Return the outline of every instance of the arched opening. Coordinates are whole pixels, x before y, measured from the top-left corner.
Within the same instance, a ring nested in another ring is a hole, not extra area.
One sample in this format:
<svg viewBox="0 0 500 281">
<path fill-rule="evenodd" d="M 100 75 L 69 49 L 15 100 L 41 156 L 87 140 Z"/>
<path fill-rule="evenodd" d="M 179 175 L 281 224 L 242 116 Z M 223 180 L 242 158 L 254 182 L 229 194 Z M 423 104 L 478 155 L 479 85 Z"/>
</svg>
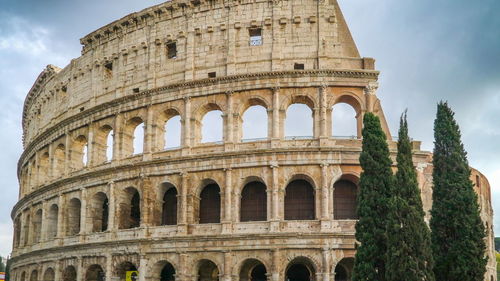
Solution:
<svg viewBox="0 0 500 281">
<path fill-rule="evenodd" d="M 88 142 L 86 137 L 82 135 L 80 135 L 75 139 L 71 153 L 72 165 L 73 169 L 77 170 L 86 167 L 88 163 Z"/>
<path fill-rule="evenodd" d="M 241 194 L 240 215 L 240 222 L 255 221 L 267 221 L 267 196 L 266 185 L 261 182 L 254 181 L 245 185 L 243 189 Z"/>
<path fill-rule="evenodd" d="M 141 222 L 141 218 L 140 195 L 138 191 L 132 187 L 128 187 L 124 192 L 124 196 L 122 204 L 120 204 L 120 229 L 127 229 L 139 227 Z"/>
<path fill-rule="evenodd" d="M 131 278 L 131 280 L 138 280 L 138 270 L 136 266 L 133 263 L 129 262 L 122 262 L 116 269 L 116 273 L 120 280 L 127 280 L 127 273 Z"/>
<path fill-rule="evenodd" d="M 260 105 L 255 105 L 248 108 L 244 113 L 242 117 L 242 140 L 245 141 L 264 139 L 268 137 L 268 118 L 267 111 L 265 107 Z"/>
<path fill-rule="evenodd" d="M 223 142 L 223 117 L 222 119 L 223 112 L 220 110 L 213 110 L 206 113 L 203 117 L 201 123 L 202 128 L 201 131 L 201 143 L 219 142 Z"/>
<path fill-rule="evenodd" d="M 19 215 L 18 217 L 16 217 L 14 224 L 14 247 L 17 248 L 20 246 L 21 227 L 21 219 Z"/>
<path fill-rule="evenodd" d="M 134 117 L 127 122 L 125 128 L 123 136 L 123 146 L 122 148 L 124 156 L 131 156 L 141 154 L 143 153 L 144 139 L 144 125 L 143 120 L 139 117 Z"/>
<path fill-rule="evenodd" d="M 39 164 L 38 175 L 41 183 L 42 182 L 47 181 L 49 178 L 49 169 L 50 165 L 49 154 L 48 152 L 44 152 L 40 158 Z"/>
<path fill-rule="evenodd" d="M 95 265 L 91 265 L 87 270 L 85 277 L 85 281 L 105 281 L 105 273 L 103 269 L 100 265 L 94 264 Z"/>
<path fill-rule="evenodd" d="M 350 105 L 346 103 L 338 103 L 333 106 L 332 111 L 332 136 L 336 138 L 347 138 L 356 139 L 358 134 L 357 127 L 357 114 L 354 108 Z"/>
<path fill-rule="evenodd" d="M 346 179 L 341 179 L 334 183 L 334 219 L 339 220 L 353 220 L 358 218 L 357 213 L 357 185 L 351 181 Z"/>
<path fill-rule="evenodd" d="M 75 267 L 73 266 L 69 266 L 65 268 L 63 272 L 62 279 L 64 281 L 76 281 L 77 277 L 77 273 Z"/>
<path fill-rule="evenodd" d="M 220 203 L 221 205 L 220 194 L 220 187 L 216 183 L 212 183 L 205 186 L 202 191 L 200 195 L 199 218 L 199 224 L 210 223 L 220 223 L 220 212 L 221 208 Z"/>
<path fill-rule="evenodd" d="M 290 263 L 287 268 L 286 273 L 286 281 L 315 281 L 315 270 L 313 265 L 311 261 L 305 258 L 297 258 Z"/>
<path fill-rule="evenodd" d="M 267 279 L 267 271 L 265 266 L 259 260 L 253 259 L 249 259 L 244 262 L 242 268 L 241 266 L 240 275 L 240 281 L 266 281 Z"/>
<path fill-rule="evenodd" d="M 41 237 L 42 221 L 42 209 L 38 209 L 33 218 L 33 243 L 35 244 L 39 242 L 40 242 Z"/>
<path fill-rule="evenodd" d="M 106 161 L 108 162 L 112 161 L 113 157 L 114 145 L 114 131 L 112 130 L 108 132 L 106 139 Z"/>
<path fill-rule="evenodd" d="M 26 272 L 22 272 L 21 277 L 20 275 L 21 281 L 26 281 Z"/>
<path fill-rule="evenodd" d="M 56 148 L 54 152 L 54 166 L 53 177 L 59 177 L 63 175 L 64 174 L 66 157 L 65 152 L 65 147 L 63 144 L 59 144 Z"/>
<path fill-rule="evenodd" d="M 81 221 L 81 202 L 78 198 L 74 198 L 69 201 L 69 203 L 67 209 L 67 218 L 66 233 L 68 236 L 72 236 L 76 235 L 80 233 Z"/>
<path fill-rule="evenodd" d="M 335 281 L 351 281 L 351 277 L 354 264 L 354 258 L 344 258 L 336 265 L 335 270 Z"/>
<path fill-rule="evenodd" d="M 92 222 L 92 232 L 103 232 L 108 229 L 109 209 L 109 202 L 108 198 L 106 194 L 102 192 L 98 192 L 93 196 L 92 201 L 92 212 L 91 210 L 92 218 L 91 216 Z"/>
<path fill-rule="evenodd" d="M 285 199 L 285 220 L 315 220 L 315 192 L 313 186 L 307 181 L 302 179 L 298 179 L 289 183 L 286 188 Z"/>
<path fill-rule="evenodd" d="M 58 222 L 59 209 L 57 205 L 53 204 L 50 208 L 48 213 L 47 220 L 47 238 L 49 239 L 53 239 L 55 238 L 57 234 Z"/>
<path fill-rule="evenodd" d="M 170 118 L 165 122 L 164 129 L 164 148 L 165 150 L 178 148 L 181 146 L 181 119 L 180 115 L 177 115 Z"/>
<path fill-rule="evenodd" d="M 176 272 L 174 268 L 171 264 L 167 262 L 163 267 L 160 274 L 160 281 L 175 281 L 175 276 Z"/>
<path fill-rule="evenodd" d="M 163 196 L 162 213 L 162 218 L 161 225 L 177 225 L 177 192 L 176 188 L 172 185 L 165 182 L 162 186 L 165 191 Z"/>
<path fill-rule="evenodd" d="M 198 264 L 198 281 L 218 281 L 219 279 L 219 270 L 216 264 L 213 262 L 209 260 L 201 260 Z"/>
<path fill-rule="evenodd" d="M 285 127 L 285 136 L 287 139 L 302 138 L 312 138 L 314 135 L 313 129 L 314 125 L 313 118 L 313 113 L 311 109 L 308 105 L 296 103 L 289 106 L 286 112 Z"/>
<path fill-rule="evenodd" d="M 25 246 L 29 245 L 30 241 L 30 227 L 31 221 L 29 213 L 28 215 L 27 213 L 23 228 L 23 245 Z"/>
<path fill-rule="evenodd" d="M 114 139 L 113 138 L 113 128 L 108 125 L 104 125 L 99 129 L 95 135 L 95 141 L 93 144 L 93 148 L 96 152 L 95 151 L 96 158 L 96 162 L 100 164 L 103 163 L 108 162 L 112 160 L 113 152 Z"/>
<path fill-rule="evenodd" d="M 33 270 L 31 273 L 30 277 L 30 281 L 38 281 L 38 272 L 37 270 Z"/>
<path fill-rule="evenodd" d="M 55 273 L 53 269 L 52 268 L 48 268 L 45 272 L 44 274 L 43 281 L 55 281 Z"/>
</svg>

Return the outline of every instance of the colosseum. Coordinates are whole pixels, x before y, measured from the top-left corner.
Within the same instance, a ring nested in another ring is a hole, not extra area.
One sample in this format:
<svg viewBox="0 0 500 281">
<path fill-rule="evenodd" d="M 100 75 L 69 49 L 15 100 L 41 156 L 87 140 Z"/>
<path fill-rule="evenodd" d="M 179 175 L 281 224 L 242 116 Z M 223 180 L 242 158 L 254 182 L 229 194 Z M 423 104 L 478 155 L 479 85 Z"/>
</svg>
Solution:
<svg viewBox="0 0 500 281">
<path fill-rule="evenodd" d="M 380 117 L 393 157 L 396 150 L 376 92 L 379 73 L 372 58 L 361 57 L 336 0 L 172 0 L 126 16 L 81 38 L 82 54 L 63 69 L 50 65 L 38 76 L 25 101 L 22 124 L 24 151 L 18 163 L 20 190 L 19 200 L 13 209 L 14 233 L 12 281 L 96 281 L 111 280 L 212 281 L 216 280 L 273 281 L 350 281 L 355 250 L 356 197 L 360 172 L 361 130 L 363 113 L 372 112 Z M 480 172 L 473 170 L 472 175 L 488 234 L 487 240 L 489 261 L 486 280 L 497 280 L 493 247 L 492 210 L 489 183 Z M 432 197 L 432 154 L 420 149 L 420 142 L 413 141 L 414 157 L 426 212 L 430 210 Z M 348 104 L 353 110 L 354 137 L 334 136 L 336 104 Z M 287 112 L 297 103 L 310 111 L 299 120 L 311 129 L 308 137 L 286 134 Z M 262 121 L 252 128 L 264 130 L 264 137 L 248 138 L 248 110 L 260 111 Z M 207 124 L 205 116 L 213 115 L 219 124 Z M 221 139 L 206 137 L 220 129 Z"/>
</svg>

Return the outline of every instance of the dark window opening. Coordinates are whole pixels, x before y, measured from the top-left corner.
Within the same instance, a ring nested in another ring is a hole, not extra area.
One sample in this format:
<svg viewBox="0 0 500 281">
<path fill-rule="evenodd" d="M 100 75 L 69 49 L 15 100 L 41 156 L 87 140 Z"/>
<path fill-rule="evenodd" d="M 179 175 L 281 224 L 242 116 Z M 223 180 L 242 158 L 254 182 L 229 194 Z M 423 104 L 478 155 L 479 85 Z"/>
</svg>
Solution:
<svg viewBox="0 0 500 281">
<path fill-rule="evenodd" d="M 263 183 L 259 182 L 251 182 L 246 185 L 243 189 L 241 196 L 241 208 L 240 220 L 241 222 L 254 221 L 267 221 L 267 198 L 266 187 Z"/>
<path fill-rule="evenodd" d="M 133 88 L 133 93 L 139 93 L 140 91 L 140 89 L 138 88 Z"/>
<path fill-rule="evenodd" d="M 303 70 L 305 69 L 304 64 L 300 63 L 295 63 L 294 65 L 294 69 L 297 70 Z"/>
<path fill-rule="evenodd" d="M 131 219 L 130 228 L 135 228 L 140 226 L 141 215 L 140 204 L 140 196 L 138 192 L 136 191 L 132 198 L 131 202 L 131 206 L 130 219 Z"/>
<path fill-rule="evenodd" d="M 108 63 L 104 64 L 104 66 L 108 71 L 112 71 L 113 69 L 113 63 L 111 62 L 106 62 Z"/>
<path fill-rule="evenodd" d="M 480 176 L 478 175 L 476 175 L 476 185 L 479 189 L 481 187 L 481 183 Z"/>
<path fill-rule="evenodd" d="M 251 280 L 249 281 L 266 281 L 267 279 L 266 275 L 267 273 L 265 266 L 263 264 L 259 264 L 253 269 L 251 275 Z"/>
<path fill-rule="evenodd" d="M 216 72 L 209 72 L 208 75 L 209 78 L 215 78 L 216 76 Z"/>
<path fill-rule="evenodd" d="M 285 220 L 315 220 L 315 198 L 314 189 L 308 181 L 304 180 L 295 180 L 290 183 L 286 188 L 285 201 Z"/>
<path fill-rule="evenodd" d="M 250 42 L 250 46 L 258 46 L 262 45 L 262 29 L 260 28 L 254 28 L 256 29 L 251 29 L 249 30 Z"/>
<path fill-rule="evenodd" d="M 80 108 L 80 112 L 82 112 L 86 109 L 83 107 L 82 107 Z"/>
<path fill-rule="evenodd" d="M 161 225 L 176 225 L 177 223 L 177 193 L 176 189 L 172 187 L 165 192 L 163 199 L 163 206 L 162 221 Z"/>
<path fill-rule="evenodd" d="M 175 281 L 175 272 L 176 274 L 174 267 L 169 263 L 167 263 L 163 268 L 161 272 L 160 281 Z"/>
<path fill-rule="evenodd" d="M 170 59 L 175 59 L 177 56 L 177 52 L 176 43 L 174 42 L 170 43 L 169 43 L 166 45 L 167 49 L 167 57 Z"/>
<path fill-rule="evenodd" d="M 357 199 L 357 186 L 350 181 L 346 180 L 338 180 L 334 185 L 334 219 L 338 220 L 351 219 L 357 219 L 356 205 Z"/>
<path fill-rule="evenodd" d="M 104 200 L 102 206 L 102 223 L 101 230 L 102 232 L 107 230 L 108 228 L 109 207 L 109 202 L 107 198 L 105 199 Z"/>
<path fill-rule="evenodd" d="M 305 265 L 299 264 L 295 264 L 291 266 L 290 267 L 286 273 L 286 280 L 289 281 L 310 281 L 311 279 L 311 274 L 309 270 Z"/>
<path fill-rule="evenodd" d="M 203 190 L 200 195 L 199 220 L 199 224 L 208 223 L 220 223 L 220 187 L 216 184 L 208 184 Z"/>
</svg>

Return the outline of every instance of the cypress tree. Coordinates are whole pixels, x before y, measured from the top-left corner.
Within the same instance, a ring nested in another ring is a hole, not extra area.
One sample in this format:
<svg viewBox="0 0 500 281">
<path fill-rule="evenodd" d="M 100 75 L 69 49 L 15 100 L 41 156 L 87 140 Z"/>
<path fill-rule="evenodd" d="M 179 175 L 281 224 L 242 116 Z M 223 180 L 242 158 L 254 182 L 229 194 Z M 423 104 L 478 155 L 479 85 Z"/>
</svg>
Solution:
<svg viewBox="0 0 500 281">
<path fill-rule="evenodd" d="M 420 190 L 418 186 L 417 176 L 412 159 L 412 149 L 410 139 L 408 135 L 408 127 L 405 113 L 401 116 L 398 142 L 397 167 L 398 168 L 395 178 L 395 185 L 390 201 L 389 218 L 387 228 L 387 258 L 386 277 L 387 281 L 434 281 L 433 264 L 431 245 L 430 231 L 424 220 L 425 214 L 423 210 Z"/>
<path fill-rule="evenodd" d="M 357 212 L 359 219 L 356 225 L 356 238 L 360 243 L 357 249 L 352 278 L 353 281 L 381 281 L 385 280 L 385 270 L 386 262 L 385 258 L 387 241 L 386 236 L 386 229 L 389 197 L 393 183 L 393 176 L 391 168 L 392 162 L 389 156 L 389 152 L 386 136 L 381 127 L 379 118 L 370 112 L 364 115 L 363 123 L 364 125 L 362 135 L 363 135 L 362 150 L 360 157 L 360 164 L 363 170 L 360 179 L 360 188 L 357 205 Z"/>
<path fill-rule="evenodd" d="M 2 257 L 0 257 L 0 272 L 5 272 L 5 265 Z"/>
<path fill-rule="evenodd" d="M 454 119 L 454 114 L 446 102 L 439 102 L 437 109 L 437 115 L 434 125 L 434 135 L 435 139 L 433 161 L 434 168 L 433 173 L 433 205 L 431 213 L 432 247 L 435 263 L 434 269 L 436 280 L 459 281 L 476 281 L 483 280 L 486 269 L 487 257 L 485 257 L 485 228 L 481 220 L 477 195 L 473 188 L 473 184 L 470 178 L 471 173 L 466 154 L 462 143 L 459 127 Z"/>
</svg>

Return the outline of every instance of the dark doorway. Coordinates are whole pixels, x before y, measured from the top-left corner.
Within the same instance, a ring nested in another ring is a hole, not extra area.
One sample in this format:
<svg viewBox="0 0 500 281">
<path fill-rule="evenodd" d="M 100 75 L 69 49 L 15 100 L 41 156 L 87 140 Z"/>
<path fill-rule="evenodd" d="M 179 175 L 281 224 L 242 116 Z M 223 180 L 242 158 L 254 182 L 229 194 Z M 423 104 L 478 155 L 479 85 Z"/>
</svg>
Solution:
<svg viewBox="0 0 500 281">
<path fill-rule="evenodd" d="M 305 265 L 301 264 L 295 264 L 290 266 L 286 273 L 286 281 L 312 281 L 311 277 L 311 273 L 307 267 Z"/>
<path fill-rule="evenodd" d="M 209 223 L 220 223 L 220 187 L 216 184 L 208 184 L 203 190 L 200 195 L 199 221 L 200 224 Z"/>
<path fill-rule="evenodd" d="M 175 281 L 175 270 L 173 266 L 169 263 L 167 263 L 163 268 L 161 272 L 160 281 Z"/>
<path fill-rule="evenodd" d="M 352 182 L 348 180 L 338 180 L 334 185 L 334 217 L 336 220 L 357 219 L 356 207 L 357 195 L 357 185 Z"/>
<path fill-rule="evenodd" d="M 177 192 L 175 188 L 171 186 L 165 193 L 163 198 L 162 217 L 162 225 L 176 225 L 177 223 Z"/>
<path fill-rule="evenodd" d="M 258 182 L 251 182 L 244 186 L 241 196 L 240 219 L 241 222 L 254 221 L 267 221 L 267 198 L 266 187 L 264 183 Z"/>
<path fill-rule="evenodd" d="M 315 201 L 314 188 L 308 181 L 304 180 L 295 180 L 288 184 L 286 189 L 285 200 L 285 220 L 315 220 Z"/>
</svg>

